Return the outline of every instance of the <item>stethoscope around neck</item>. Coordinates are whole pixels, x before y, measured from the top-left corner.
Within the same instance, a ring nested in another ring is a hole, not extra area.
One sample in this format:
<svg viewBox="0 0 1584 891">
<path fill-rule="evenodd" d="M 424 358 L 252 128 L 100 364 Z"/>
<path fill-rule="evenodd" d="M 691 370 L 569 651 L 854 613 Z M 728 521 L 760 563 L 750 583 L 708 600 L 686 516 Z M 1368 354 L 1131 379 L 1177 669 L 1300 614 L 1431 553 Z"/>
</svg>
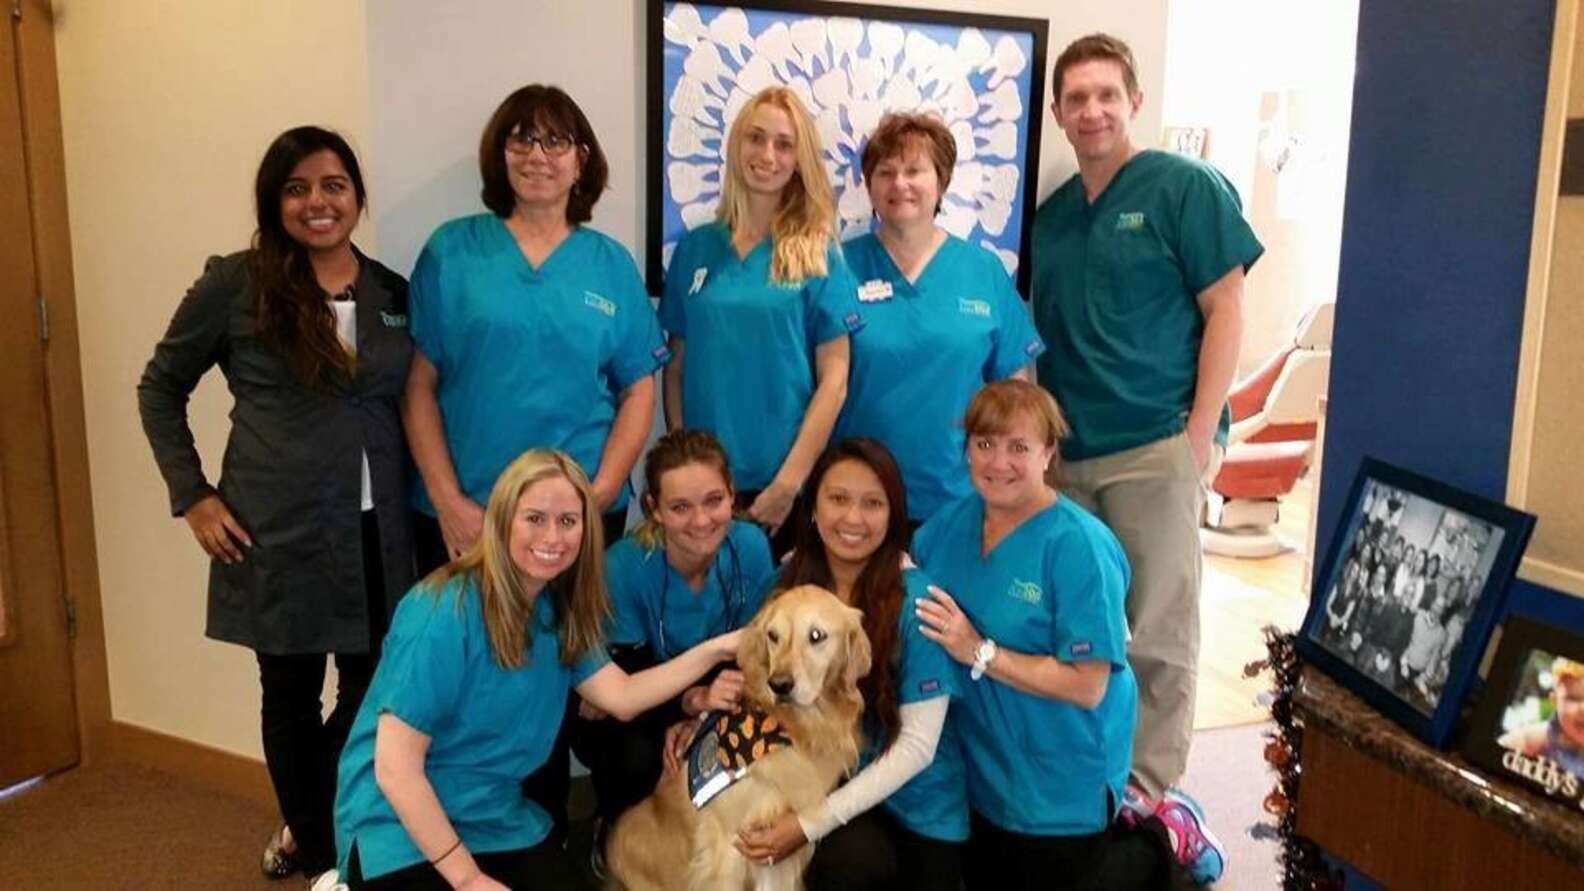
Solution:
<svg viewBox="0 0 1584 891">
<path fill-rule="evenodd" d="M 721 564 L 719 550 L 712 562 L 711 572 L 715 577 L 724 602 L 725 627 L 717 631 L 706 630 L 705 639 L 734 630 L 740 623 L 742 610 L 746 603 L 747 596 L 743 588 L 743 580 L 739 556 L 728 529 L 728 535 L 722 542 L 730 564 L 730 571 L 726 579 L 721 576 Z M 662 552 L 662 580 L 657 615 L 657 628 L 656 655 L 657 661 L 667 661 L 675 655 L 670 649 L 667 637 L 665 616 L 668 599 L 670 579 L 675 572 Z"/>
</svg>

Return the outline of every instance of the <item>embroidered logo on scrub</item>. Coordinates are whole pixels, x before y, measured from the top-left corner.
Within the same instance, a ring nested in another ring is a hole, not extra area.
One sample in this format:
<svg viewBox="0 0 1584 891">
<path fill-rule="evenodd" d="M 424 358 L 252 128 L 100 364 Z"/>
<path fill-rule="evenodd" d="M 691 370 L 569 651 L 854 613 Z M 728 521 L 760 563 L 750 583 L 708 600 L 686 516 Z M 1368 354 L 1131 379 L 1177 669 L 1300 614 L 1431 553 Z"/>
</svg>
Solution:
<svg viewBox="0 0 1584 891">
<path fill-rule="evenodd" d="M 1026 603 L 1033 604 L 1039 603 L 1042 598 L 1042 589 L 1035 583 L 1022 581 L 1014 578 L 1007 591 L 1008 596 Z"/>
<path fill-rule="evenodd" d="M 987 301 L 967 298 L 958 298 L 959 311 L 963 314 L 987 318 L 992 316 L 991 306 Z"/>
<path fill-rule="evenodd" d="M 387 327 L 396 328 L 405 328 L 408 324 L 408 318 L 406 314 L 394 314 L 381 310 L 380 315 L 382 323 Z"/>
<path fill-rule="evenodd" d="M 862 318 L 858 312 L 852 312 L 845 315 L 842 320 L 844 326 L 849 333 L 855 332 L 862 327 Z"/>
<path fill-rule="evenodd" d="M 584 295 L 584 301 L 585 305 L 593 308 L 612 318 L 616 313 L 617 308 L 614 302 L 594 292 L 585 290 Z"/>
<path fill-rule="evenodd" d="M 1144 229 L 1146 221 L 1145 214 L 1141 212 L 1125 212 L 1118 214 L 1116 231 L 1140 231 Z"/>
<path fill-rule="evenodd" d="M 1033 357 L 1044 351 L 1044 345 L 1042 340 L 1036 337 L 1025 345 L 1024 350 L 1025 356 Z"/>
<path fill-rule="evenodd" d="M 929 679 L 919 683 L 919 690 L 920 694 L 930 694 L 938 692 L 941 688 L 940 680 L 935 679 Z"/>
<path fill-rule="evenodd" d="M 694 271 L 692 282 L 687 294 L 691 296 L 698 293 L 703 287 L 708 274 L 708 267 L 701 267 Z"/>
<path fill-rule="evenodd" d="M 1093 646 L 1091 642 L 1085 641 L 1077 642 L 1070 645 L 1069 650 L 1071 656 L 1076 657 L 1089 655 L 1093 650 Z"/>
</svg>

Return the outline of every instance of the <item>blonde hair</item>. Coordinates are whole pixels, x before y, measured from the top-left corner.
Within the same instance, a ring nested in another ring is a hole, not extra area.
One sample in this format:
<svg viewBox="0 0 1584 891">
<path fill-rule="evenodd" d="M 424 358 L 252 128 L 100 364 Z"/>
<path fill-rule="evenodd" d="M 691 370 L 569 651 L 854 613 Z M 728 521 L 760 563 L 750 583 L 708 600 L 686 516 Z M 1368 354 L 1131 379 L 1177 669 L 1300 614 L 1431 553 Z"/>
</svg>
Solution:
<svg viewBox="0 0 1584 891">
<path fill-rule="evenodd" d="M 533 449 L 524 452 L 501 473 L 490 494 L 479 539 L 467 552 L 431 573 L 421 585 L 436 597 L 451 578 L 470 575 L 479 588 L 486 632 L 495 661 L 504 669 L 521 668 L 532 642 L 529 632 L 534 604 L 510 555 L 511 533 L 518 500 L 532 486 L 549 478 L 566 478 L 578 493 L 582 507 L 582 535 L 576 562 L 539 592 L 551 596 L 556 630 L 561 637 L 560 660 L 567 665 L 585 652 L 603 645 L 603 629 L 611 610 L 603 576 L 603 531 L 586 475 L 574 461 L 559 450 Z"/>
<path fill-rule="evenodd" d="M 1572 680 L 1584 678 L 1584 663 L 1558 655 L 1553 662 L 1552 669 L 1554 684 L 1559 687 L 1563 684 Z"/>
<path fill-rule="evenodd" d="M 795 138 L 796 171 L 783 190 L 781 202 L 770 224 L 773 247 L 770 270 L 771 281 L 781 284 L 797 284 L 808 278 L 827 275 L 826 251 L 835 237 L 835 197 L 822 159 L 818 132 L 808 111 L 795 92 L 780 85 L 764 89 L 746 103 L 733 122 L 726 143 L 726 162 L 718 217 L 734 233 L 747 219 L 750 194 L 742 172 L 741 152 L 750 117 L 762 106 L 771 105 L 787 113 Z"/>
</svg>

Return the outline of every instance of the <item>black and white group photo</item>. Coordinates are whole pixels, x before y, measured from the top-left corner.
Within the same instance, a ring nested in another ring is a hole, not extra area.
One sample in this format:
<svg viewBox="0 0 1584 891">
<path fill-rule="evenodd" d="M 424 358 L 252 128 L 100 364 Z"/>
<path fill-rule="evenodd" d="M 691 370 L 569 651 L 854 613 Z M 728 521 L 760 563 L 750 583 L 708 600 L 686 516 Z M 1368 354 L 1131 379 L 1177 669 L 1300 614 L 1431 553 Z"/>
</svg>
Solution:
<svg viewBox="0 0 1584 891">
<path fill-rule="evenodd" d="M 1423 497 L 1371 479 L 1364 486 L 1357 514 L 1349 523 L 1350 536 L 1326 594 L 1324 619 L 1312 633 L 1318 644 L 1427 716 L 1436 710 L 1453 661 L 1505 533 L 1500 528 Z"/>
</svg>

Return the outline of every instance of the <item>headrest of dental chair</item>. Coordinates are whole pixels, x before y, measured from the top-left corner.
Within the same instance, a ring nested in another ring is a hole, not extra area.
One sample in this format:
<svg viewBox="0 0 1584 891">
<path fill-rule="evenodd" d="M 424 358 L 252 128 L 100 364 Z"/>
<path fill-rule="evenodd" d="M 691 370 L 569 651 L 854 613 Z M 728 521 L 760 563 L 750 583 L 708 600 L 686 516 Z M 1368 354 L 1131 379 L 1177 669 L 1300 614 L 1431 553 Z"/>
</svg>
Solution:
<svg viewBox="0 0 1584 891">
<path fill-rule="evenodd" d="M 1333 325 L 1335 304 L 1329 301 L 1314 306 L 1299 324 L 1294 344 L 1300 349 L 1329 349 L 1332 344 Z"/>
</svg>

